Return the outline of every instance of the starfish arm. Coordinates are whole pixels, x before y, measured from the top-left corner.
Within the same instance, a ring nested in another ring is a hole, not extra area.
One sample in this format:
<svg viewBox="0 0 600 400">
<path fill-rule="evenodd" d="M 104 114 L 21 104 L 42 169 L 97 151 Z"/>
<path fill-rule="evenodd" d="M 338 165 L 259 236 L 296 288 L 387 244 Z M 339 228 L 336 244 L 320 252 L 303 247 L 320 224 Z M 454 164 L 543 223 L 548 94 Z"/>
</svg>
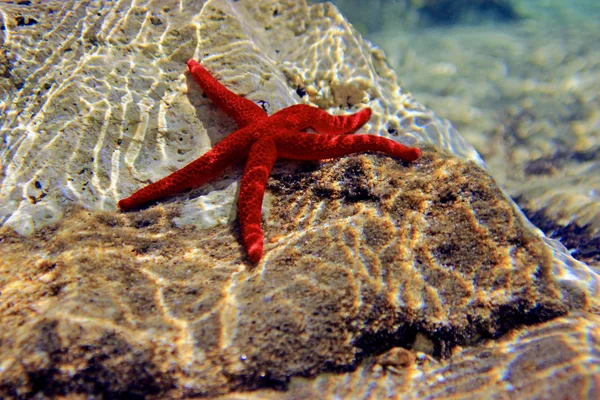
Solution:
<svg viewBox="0 0 600 400">
<path fill-rule="evenodd" d="M 413 161 L 420 157 L 420 150 L 417 148 L 410 148 L 394 141 L 386 138 L 374 135 L 323 135 L 300 132 L 298 133 L 281 135 L 276 138 L 276 143 L 279 157 L 284 158 L 302 160 L 317 160 L 340 157 L 346 155 L 354 153 L 371 151 L 384 153 L 406 161 Z"/>
<path fill-rule="evenodd" d="M 277 119 L 281 118 L 285 122 L 285 126 L 289 129 L 302 130 L 310 127 L 320 133 L 329 134 L 343 134 L 352 133 L 365 124 L 370 118 L 372 113 L 370 108 L 365 108 L 351 115 L 340 115 L 334 116 L 319 108 L 303 104 L 297 104 L 284 109 L 273 115 L 272 118 Z"/>
<path fill-rule="evenodd" d="M 230 165 L 244 158 L 251 142 L 248 133 L 249 129 L 241 129 L 228 136 L 202 156 L 184 167 L 165 177 L 137 191 L 129 197 L 118 202 L 119 210 L 126 211 L 137 208 L 150 202 L 175 195 L 188 189 L 198 187 L 214 178 Z"/>
<path fill-rule="evenodd" d="M 267 118 L 267 114 L 260 106 L 249 100 L 232 92 L 216 80 L 206 69 L 193 59 L 190 59 L 187 64 L 192 76 L 208 97 L 223 111 L 235 120 L 240 128 L 245 127 L 261 119 Z"/>
<path fill-rule="evenodd" d="M 262 256 L 263 250 L 263 232 L 261 228 L 261 212 L 263 199 L 267 181 L 277 157 L 277 150 L 274 141 L 270 138 L 266 138 L 256 142 L 251 146 L 240 186 L 238 205 L 238 211 L 242 238 L 250 259 L 254 263 L 258 262 Z"/>
</svg>

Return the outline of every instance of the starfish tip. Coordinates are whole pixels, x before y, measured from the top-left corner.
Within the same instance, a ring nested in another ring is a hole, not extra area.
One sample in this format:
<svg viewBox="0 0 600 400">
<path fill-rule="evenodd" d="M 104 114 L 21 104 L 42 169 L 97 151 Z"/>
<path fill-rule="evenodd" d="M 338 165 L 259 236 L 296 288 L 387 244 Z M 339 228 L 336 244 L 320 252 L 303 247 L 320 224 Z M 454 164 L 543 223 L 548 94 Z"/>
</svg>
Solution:
<svg viewBox="0 0 600 400">
<path fill-rule="evenodd" d="M 413 154 L 414 158 L 410 161 L 413 161 L 419 158 L 420 158 L 421 154 L 421 153 L 420 149 L 416 148 L 413 149 Z"/>
<path fill-rule="evenodd" d="M 248 248 L 247 252 L 250 259 L 253 263 L 258 263 L 262 256 L 263 251 L 263 247 L 262 243 L 258 243 L 253 245 L 252 245 Z"/>
<path fill-rule="evenodd" d="M 187 61 L 187 65 L 189 70 L 191 71 L 193 67 L 200 65 L 193 59 L 191 59 Z"/>
<path fill-rule="evenodd" d="M 117 203 L 117 207 L 122 211 L 126 211 L 132 208 L 127 199 L 122 199 Z"/>
</svg>

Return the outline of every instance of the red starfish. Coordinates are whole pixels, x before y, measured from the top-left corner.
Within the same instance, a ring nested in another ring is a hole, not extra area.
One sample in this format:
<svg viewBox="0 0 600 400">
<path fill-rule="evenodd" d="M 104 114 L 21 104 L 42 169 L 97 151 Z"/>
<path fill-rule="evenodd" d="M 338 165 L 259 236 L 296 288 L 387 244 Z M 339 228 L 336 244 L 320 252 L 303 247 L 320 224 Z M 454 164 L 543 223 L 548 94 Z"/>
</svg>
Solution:
<svg viewBox="0 0 600 400">
<path fill-rule="evenodd" d="M 192 75 L 207 96 L 222 110 L 236 120 L 240 129 L 231 134 L 198 159 L 170 175 L 137 191 L 131 196 L 118 202 L 118 207 L 124 212 L 159 199 L 174 195 L 187 189 L 197 187 L 213 179 L 227 167 L 237 161 L 246 159 L 246 164 L 240 186 L 238 206 L 242 238 L 251 261 L 258 262 L 263 254 L 263 233 L 261 227 L 261 207 L 268 177 L 277 157 L 300 160 L 319 160 L 339 157 L 353 153 L 369 151 L 381 152 L 408 161 L 416 160 L 420 155 L 420 149 L 407 147 L 394 141 L 376 135 L 342 135 L 355 131 L 369 120 L 372 111 L 367 107 L 352 115 L 342 116 L 333 116 L 318 108 L 300 104 L 291 106 L 281 110 L 269 117 L 263 109 L 253 102 L 230 91 L 222 85 L 203 67 L 192 59 L 186 63 Z M 300 132 L 310 127 L 321 134 Z"/>
</svg>

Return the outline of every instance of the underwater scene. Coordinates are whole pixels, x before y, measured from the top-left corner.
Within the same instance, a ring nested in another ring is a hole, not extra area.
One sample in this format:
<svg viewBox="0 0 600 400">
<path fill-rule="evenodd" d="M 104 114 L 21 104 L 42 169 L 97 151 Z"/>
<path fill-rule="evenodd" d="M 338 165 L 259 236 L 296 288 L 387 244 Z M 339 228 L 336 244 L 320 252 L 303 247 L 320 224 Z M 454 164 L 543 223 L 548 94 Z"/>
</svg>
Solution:
<svg viewBox="0 0 600 400">
<path fill-rule="evenodd" d="M 330 2 L 299 0 L 0 0 L 0 373 L 0 398 L 171 399 L 597 399 L 600 391 L 600 3 L 590 0 L 339 0 Z"/>
</svg>

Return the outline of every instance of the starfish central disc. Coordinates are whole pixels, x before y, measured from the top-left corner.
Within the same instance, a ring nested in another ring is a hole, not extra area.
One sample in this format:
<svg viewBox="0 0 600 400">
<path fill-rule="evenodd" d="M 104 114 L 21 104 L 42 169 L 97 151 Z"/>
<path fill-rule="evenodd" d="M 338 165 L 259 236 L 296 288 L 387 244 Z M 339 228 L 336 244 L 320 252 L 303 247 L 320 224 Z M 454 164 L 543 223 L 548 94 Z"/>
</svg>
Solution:
<svg viewBox="0 0 600 400">
<path fill-rule="evenodd" d="M 240 186 L 238 208 L 242 239 L 252 262 L 258 262 L 262 256 L 264 239 L 261 227 L 261 208 L 267 181 L 275 161 L 279 158 L 302 160 L 319 160 L 339 157 L 358 152 L 381 152 L 406 161 L 413 161 L 420 157 L 420 149 L 407 147 L 392 140 L 378 136 L 365 134 L 349 135 L 366 123 L 371 116 L 371 110 L 367 107 L 352 115 L 333 116 L 318 108 L 301 104 L 291 106 L 281 110 L 269 117 L 261 107 L 246 98 L 236 95 L 221 84 L 202 66 L 194 60 L 189 60 L 187 64 L 191 74 L 204 92 L 217 106 L 236 121 L 240 129 L 232 133 L 202 156 L 181 169 L 139 190 L 129 197 L 118 201 L 119 210 L 126 211 L 137 208 L 151 202 L 177 194 L 188 189 L 197 187 L 215 178 L 226 168 L 237 161 L 247 160 Z M 314 129 L 318 134 L 304 132 L 309 128 Z"/>
</svg>

